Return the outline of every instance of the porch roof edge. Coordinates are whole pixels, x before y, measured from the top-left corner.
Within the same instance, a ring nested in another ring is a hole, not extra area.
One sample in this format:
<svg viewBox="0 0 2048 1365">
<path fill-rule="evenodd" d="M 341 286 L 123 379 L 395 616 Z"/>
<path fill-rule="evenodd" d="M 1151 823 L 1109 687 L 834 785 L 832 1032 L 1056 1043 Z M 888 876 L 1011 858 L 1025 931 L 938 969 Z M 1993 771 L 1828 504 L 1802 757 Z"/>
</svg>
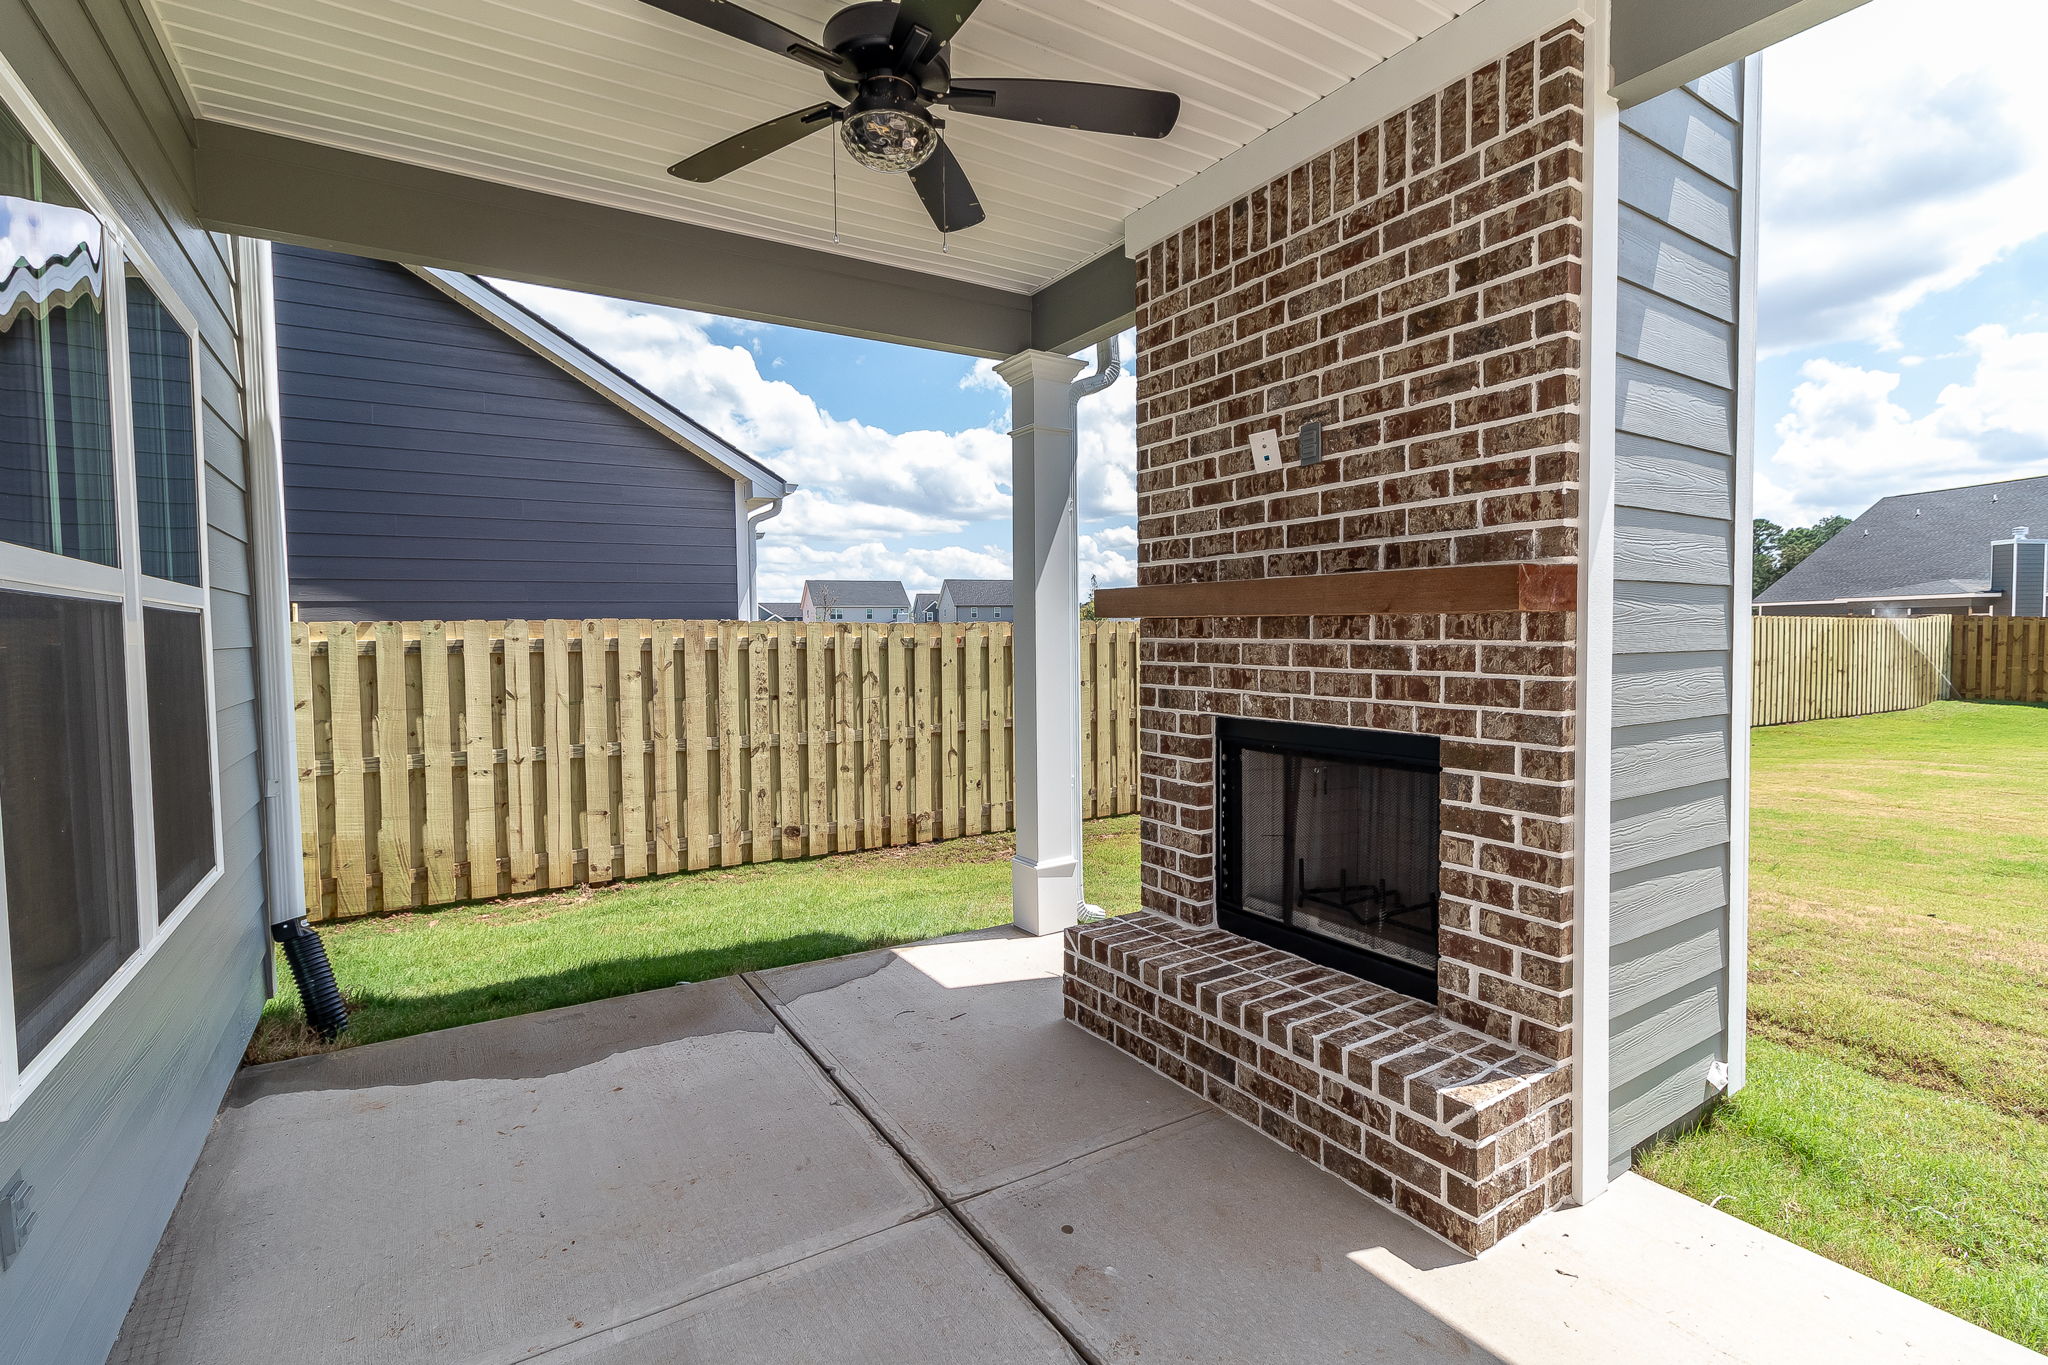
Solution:
<svg viewBox="0 0 2048 1365">
<path fill-rule="evenodd" d="M 210 120 L 197 124 L 198 218 L 211 229 L 452 271 L 528 282 L 989 358 L 1004 358 L 1034 345 L 1034 296 L 579 201 Z"/>
</svg>

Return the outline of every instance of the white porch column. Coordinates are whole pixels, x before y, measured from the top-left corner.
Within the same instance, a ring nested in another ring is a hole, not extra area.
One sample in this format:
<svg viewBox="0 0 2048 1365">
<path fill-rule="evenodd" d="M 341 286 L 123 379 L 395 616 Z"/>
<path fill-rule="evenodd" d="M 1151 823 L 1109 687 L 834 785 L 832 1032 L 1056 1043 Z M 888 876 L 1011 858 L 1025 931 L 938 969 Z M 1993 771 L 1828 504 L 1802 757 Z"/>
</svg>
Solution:
<svg viewBox="0 0 2048 1365">
<path fill-rule="evenodd" d="M 1079 359 L 1029 350 L 1000 363 L 995 371 L 1011 387 L 1013 400 L 1014 731 L 1016 856 L 1013 861 L 1014 922 L 1032 934 L 1054 934 L 1076 923 L 1083 898 L 1081 876 L 1079 588 L 1074 380 L 1085 366 Z"/>
</svg>

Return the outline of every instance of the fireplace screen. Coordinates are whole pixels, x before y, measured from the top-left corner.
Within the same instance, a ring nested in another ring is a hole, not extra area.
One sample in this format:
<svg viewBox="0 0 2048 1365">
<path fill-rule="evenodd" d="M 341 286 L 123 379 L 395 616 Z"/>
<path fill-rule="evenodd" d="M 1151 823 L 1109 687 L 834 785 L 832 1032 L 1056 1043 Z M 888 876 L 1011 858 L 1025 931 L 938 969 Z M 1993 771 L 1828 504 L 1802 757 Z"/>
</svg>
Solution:
<svg viewBox="0 0 2048 1365">
<path fill-rule="evenodd" d="M 1433 737 L 1224 718 L 1220 723 L 1221 873 L 1219 916 L 1221 927 L 1432 1001 L 1436 993 L 1439 838 L 1439 742 Z"/>
</svg>

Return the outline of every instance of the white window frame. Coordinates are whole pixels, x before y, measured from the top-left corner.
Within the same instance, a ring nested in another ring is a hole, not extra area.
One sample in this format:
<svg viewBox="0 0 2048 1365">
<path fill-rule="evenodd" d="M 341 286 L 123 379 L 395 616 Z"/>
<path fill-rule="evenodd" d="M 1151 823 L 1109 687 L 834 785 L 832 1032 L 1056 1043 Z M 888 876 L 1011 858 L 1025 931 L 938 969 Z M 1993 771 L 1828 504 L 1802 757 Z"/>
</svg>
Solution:
<svg viewBox="0 0 2048 1365">
<path fill-rule="evenodd" d="M 104 236 L 104 307 L 119 567 L 111 567 L 0 542 L 0 589 L 121 603 L 131 802 L 137 947 L 24 1068 L 18 1051 L 4 865 L 0 863 L 0 1121 L 12 1116 L 137 977 L 222 878 L 225 866 L 211 590 L 201 355 L 204 342 L 197 318 L 114 211 L 110 201 L 4 59 L 0 59 L 0 101 L 98 219 Z M 195 520 L 198 539 L 198 587 L 142 574 L 132 381 L 127 325 L 127 285 L 130 271 L 141 278 L 188 338 L 193 416 Z M 210 764 L 212 866 L 180 903 L 160 918 L 156 869 L 144 622 L 149 607 L 193 612 L 202 618 L 204 708 Z"/>
</svg>

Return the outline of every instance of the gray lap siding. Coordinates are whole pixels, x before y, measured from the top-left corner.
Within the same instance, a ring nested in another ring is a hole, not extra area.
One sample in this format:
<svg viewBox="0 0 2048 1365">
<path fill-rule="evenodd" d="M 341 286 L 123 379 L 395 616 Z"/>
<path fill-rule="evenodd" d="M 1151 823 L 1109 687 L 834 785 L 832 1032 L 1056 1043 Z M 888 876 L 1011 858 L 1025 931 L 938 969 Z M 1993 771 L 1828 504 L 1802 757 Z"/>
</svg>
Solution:
<svg viewBox="0 0 2048 1365">
<path fill-rule="evenodd" d="M 19 1171 L 34 1190 L 38 1221 L 19 1259 L 0 1278 L 1 1357 L 43 1365 L 103 1361 L 197 1155 L 265 996 L 266 946 L 256 689 L 251 623 L 247 460 L 232 241 L 198 228 L 190 210 L 192 171 L 183 105 L 140 9 L 116 0 L 0 0 L 0 51 L 91 172 L 172 293 L 197 315 L 219 788 L 224 855 L 221 875 L 203 899 L 0 1129 L 0 1181 Z"/>
<path fill-rule="evenodd" d="M 1710 1096 L 1706 1069 L 1726 1056 L 1730 917 L 1733 748 L 1734 660 L 1738 384 L 1742 67 L 1735 66 L 1634 107 L 1622 119 L 1618 324 L 1610 999 L 1610 1166 L 1624 1170 L 1636 1145 L 1695 1115 Z"/>
<path fill-rule="evenodd" d="M 466 619 L 624 616 L 731 618 L 738 608 L 737 495 L 735 482 L 400 266 L 293 247 L 275 252 L 293 598 L 305 619 Z"/>
</svg>

